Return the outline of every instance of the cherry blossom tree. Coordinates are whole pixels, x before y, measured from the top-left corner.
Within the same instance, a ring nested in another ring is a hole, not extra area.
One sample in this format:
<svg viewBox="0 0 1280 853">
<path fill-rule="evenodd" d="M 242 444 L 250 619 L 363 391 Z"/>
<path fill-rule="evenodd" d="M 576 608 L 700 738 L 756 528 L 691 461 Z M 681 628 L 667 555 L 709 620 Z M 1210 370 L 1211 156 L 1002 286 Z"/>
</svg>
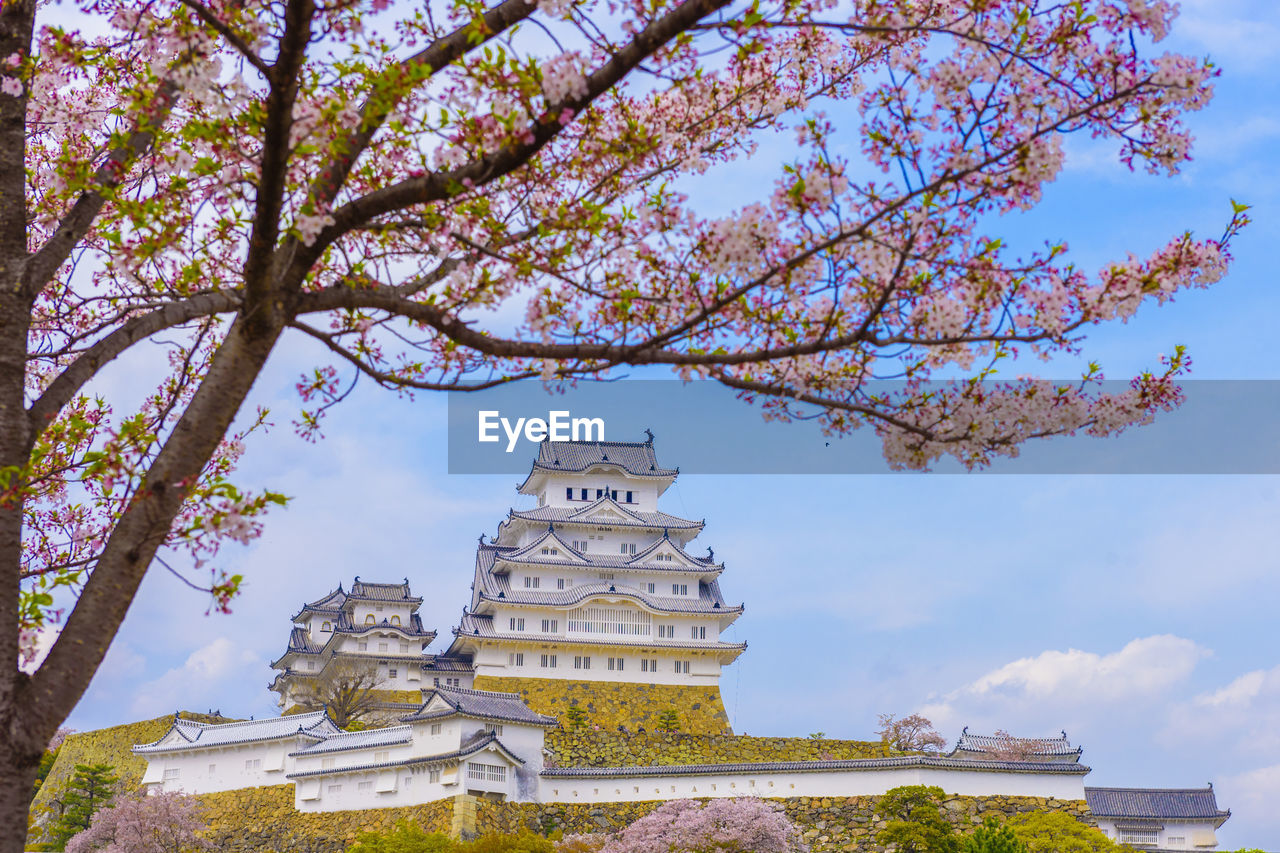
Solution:
<svg viewBox="0 0 1280 853">
<path fill-rule="evenodd" d="M 883 743 L 896 750 L 905 752 L 914 751 L 940 751 L 946 744 L 945 739 L 935 730 L 931 721 L 919 714 L 912 714 L 898 719 L 894 714 L 880 714 L 878 720 L 881 727 L 877 732 Z"/>
<path fill-rule="evenodd" d="M 201 815 L 201 803 L 194 797 L 176 792 L 163 792 L 149 796 L 138 793 L 118 798 L 114 804 L 97 812 L 88 828 L 72 837 L 66 844 L 67 853 L 192 853 L 216 850 L 215 846 L 199 835 L 207 826 Z"/>
<path fill-rule="evenodd" d="M 19 850 L 27 798 L 46 742 L 83 693 L 151 565 L 197 576 L 223 608 L 240 581 L 217 570 L 220 546 L 252 539 L 281 494 L 232 482 L 233 468 L 266 415 L 241 409 L 272 353 L 298 339 L 322 355 L 301 382 L 300 432 L 311 439 L 356 378 L 401 391 L 483 388 L 523 378 L 568 382 L 625 365 L 669 366 L 680 377 L 724 383 L 783 419 L 818 410 L 829 432 L 875 429 L 893 466 L 922 469 L 946 454 L 972 467 L 1015 452 L 1026 439 L 1077 432 L 1108 435 L 1179 402 L 1180 349 L 1118 394 L 1101 393 L 1095 365 L 1079 383 L 1055 387 L 994 373 L 1019 358 L 1082 355 L 1087 330 L 1221 278 L 1245 210 L 1238 205 L 1218 235 L 1174 234 L 1166 245 L 1086 272 L 1052 233 L 1040 250 L 1016 250 L 999 237 L 1000 216 L 1031 208 L 1061 169 L 1067 133 L 1110 140 L 1129 166 L 1171 175 L 1190 155 L 1181 115 L 1208 102 L 1214 72 L 1210 63 L 1152 49 L 1174 22 L 1168 0 L 649 0 L 445 0 L 419 5 L 376 0 L 75 0 L 0 2 L 0 166 L 0 660 L 0 819 L 0 851 Z M 744 204 L 712 214 L 685 195 L 695 182 L 752 168 Z M 148 393 L 109 396 L 103 370 L 122 358 Z M 790 137 L 784 164 L 746 164 L 762 139 Z M 56 626 L 62 632 L 36 667 L 37 637 Z M 867 380 L 897 377 L 891 391 Z"/>
<path fill-rule="evenodd" d="M 1050 745 L 1043 739 L 1017 737 L 1004 730 L 997 730 L 993 735 L 990 743 L 983 747 L 983 751 L 991 760 L 1012 761 L 1026 761 L 1035 760 L 1038 755 L 1043 755 Z"/>
<path fill-rule="evenodd" d="M 599 849 L 599 853 L 647 853 L 658 850 L 683 851 L 690 853 L 788 853 L 802 848 L 799 832 L 777 806 L 758 799 L 741 798 L 737 799 L 711 799 L 704 803 L 696 800 L 671 800 L 611 836 Z M 571 836 L 562 849 L 575 851 L 591 845 L 583 843 L 580 836 Z"/>
</svg>

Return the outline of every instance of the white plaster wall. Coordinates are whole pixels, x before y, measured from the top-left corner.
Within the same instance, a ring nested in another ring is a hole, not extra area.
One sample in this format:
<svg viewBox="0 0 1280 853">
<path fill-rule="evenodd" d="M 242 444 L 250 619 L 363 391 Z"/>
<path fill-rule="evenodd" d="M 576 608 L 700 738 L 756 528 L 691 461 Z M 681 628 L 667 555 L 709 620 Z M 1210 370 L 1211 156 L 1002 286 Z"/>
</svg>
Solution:
<svg viewBox="0 0 1280 853">
<path fill-rule="evenodd" d="M 1156 846 L 1163 849 L 1178 850 L 1214 850 L 1217 846 L 1216 832 L 1212 821 L 1177 821 L 1169 819 L 1161 819 L 1164 828 L 1158 831 Z M 1116 827 L 1116 821 L 1104 818 L 1097 818 L 1098 827 L 1114 840 L 1119 841 L 1120 834 Z M 1173 844 L 1170 839 L 1180 837 L 1184 839 L 1183 843 Z"/>
<path fill-rule="evenodd" d="M 243 788 L 276 785 L 287 782 L 286 774 L 292 771 L 292 761 L 287 754 L 299 748 L 297 738 L 291 738 L 223 748 L 199 749 L 147 755 L 148 767 L 142 782 L 155 790 L 184 792 L 192 794 L 207 793 Z M 249 770 L 245 767 L 246 760 L 261 760 L 259 769 Z M 177 779 L 165 779 L 165 772 L 177 769 Z"/>
<path fill-rule="evenodd" d="M 668 685 L 717 685 L 722 672 L 717 653 L 692 650 L 643 650 L 635 647 L 606 648 L 557 643 L 552 640 L 541 642 L 533 637 L 528 645 L 485 643 L 472 660 L 476 676 L 519 677 L 621 683 L 650 683 Z M 607 669 L 610 656 L 625 658 L 624 669 L 620 671 Z M 576 656 L 590 656 L 591 662 L 590 670 L 574 669 Z M 658 672 L 641 671 L 641 658 L 658 661 Z M 557 666 L 553 668 L 541 666 L 541 654 L 556 654 Z M 691 662 L 689 674 L 676 673 L 674 663 L 678 660 Z M 524 666 L 511 665 L 509 655 L 515 652 L 524 652 Z"/>
<path fill-rule="evenodd" d="M 358 809 L 384 808 L 421 804 L 452 797 L 460 793 L 455 771 L 442 772 L 440 781 L 431 783 L 428 768 L 404 768 L 391 771 L 339 773 L 311 779 L 297 780 L 295 791 L 295 808 L 302 812 L 328 812 Z M 367 787 L 361 788 L 361 782 L 369 783 Z M 393 790 L 377 790 L 389 787 Z"/>
<path fill-rule="evenodd" d="M 544 481 L 543 494 L 546 506 L 581 508 L 595 501 L 597 489 L 609 489 L 618 491 L 618 503 L 630 510 L 656 511 L 658 501 L 657 486 L 649 481 L 643 481 L 632 478 L 615 469 L 614 471 L 582 474 L 546 474 Z M 567 501 L 565 489 L 573 487 L 575 500 Z M 582 487 L 588 489 L 588 498 L 585 502 L 579 499 Z M 633 491 L 633 502 L 629 504 L 625 502 L 625 491 Z"/>
<path fill-rule="evenodd" d="M 877 795 L 902 785 L 936 785 L 948 793 L 973 796 L 1006 795 L 1049 797 L 1060 799 L 1084 799 L 1083 776 L 965 771 L 928 768 L 890 768 L 882 770 L 699 775 L 647 776 L 604 778 L 541 778 L 539 797 L 542 802 L 607 802 L 700 797 L 737 797 L 746 796 L 777 797 Z"/>
</svg>

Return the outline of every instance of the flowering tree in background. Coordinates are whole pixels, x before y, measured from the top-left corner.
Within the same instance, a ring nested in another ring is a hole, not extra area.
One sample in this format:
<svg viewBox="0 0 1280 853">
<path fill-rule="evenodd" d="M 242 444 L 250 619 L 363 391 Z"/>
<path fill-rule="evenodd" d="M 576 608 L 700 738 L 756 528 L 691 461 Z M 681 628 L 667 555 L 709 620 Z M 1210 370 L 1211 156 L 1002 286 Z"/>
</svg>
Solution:
<svg viewBox="0 0 1280 853">
<path fill-rule="evenodd" d="M 882 714 L 877 718 L 881 727 L 877 732 L 883 742 L 891 748 L 900 751 L 939 751 L 946 745 L 946 741 L 934 728 L 930 720 L 918 714 L 912 714 L 898 719 L 892 714 Z"/>
<path fill-rule="evenodd" d="M 66 853 L 195 853 L 215 850 L 214 845 L 197 835 L 208 827 L 201 817 L 201 804 L 195 797 L 175 792 L 164 792 L 149 796 L 137 793 L 118 798 L 112 806 L 98 811 L 87 829 L 72 837 L 65 847 Z"/>
<path fill-rule="evenodd" d="M 801 848 L 799 832 L 776 806 L 759 799 L 742 798 L 738 799 L 711 799 L 704 803 L 696 800 L 671 800 L 616 833 L 599 848 L 599 853 L 651 853 L 655 851 L 685 851 L 692 853 L 786 853 Z M 579 850 L 584 848 L 578 836 L 570 836 L 566 850 Z"/>
<path fill-rule="evenodd" d="M 1046 751 L 1048 745 L 1043 739 L 1016 737 L 1001 729 L 993 734 L 991 742 L 983 747 L 983 751 L 991 760 L 1014 761 L 1024 761 L 1031 760 Z"/>
<path fill-rule="evenodd" d="M 850 0 L 649 0 L 448 0 L 417 6 L 378 0 L 80 0 L 64 5 L 5 0 L 0 12 L 0 342 L 0 661 L 0 852 L 20 849 L 28 796 L 45 744 L 89 684 L 150 565 L 209 571 L 215 607 L 224 607 L 239 583 L 211 565 L 222 543 L 250 541 L 279 494 L 236 486 L 229 477 L 263 415 L 240 411 L 270 356 L 289 338 L 313 342 L 323 362 L 299 384 L 309 437 L 355 376 L 394 389 L 481 388 L 516 379 L 598 377 L 618 365 L 669 365 L 679 376 L 723 382 L 783 418 L 817 407 L 830 431 L 875 428 L 893 466 L 923 467 L 945 454 L 978 466 L 1032 438 L 1083 430 L 1108 435 L 1177 402 L 1181 352 L 1119 394 L 1021 381 L 982 382 L 1006 358 L 1081 353 L 1085 330 L 1222 277 L 1243 207 L 1214 238 L 1179 234 L 1148 256 L 1120 258 L 1093 274 L 1077 267 L 1055 234 L 1038 250 L 1016 254 L 998 235 L 999 215 L 1031 208 L 1061 169 L 1066 133 L 1112 139 L 1127 164 L 1172 174 L 1189 155 L 1180 116 L 1207 103 L 1213 72 L 1209 62 L 1147 50 L 1173 23 L 1168 0 Z M 682 194 L 689 183 L 734 170 L 774 133 L 790 135 L 788 162 L 754 170 L 757 198 L 710 216 Z M 108 398 L 102 370 L 121 357 L 149 392 Z M 62 633 L 36 669 L 39 630 L 60 620 Z M 903 380 L 889 392 L 866 382 L 887 375 Z M 932 376 L 969 378 L 935 389 Z"/>
</svg>

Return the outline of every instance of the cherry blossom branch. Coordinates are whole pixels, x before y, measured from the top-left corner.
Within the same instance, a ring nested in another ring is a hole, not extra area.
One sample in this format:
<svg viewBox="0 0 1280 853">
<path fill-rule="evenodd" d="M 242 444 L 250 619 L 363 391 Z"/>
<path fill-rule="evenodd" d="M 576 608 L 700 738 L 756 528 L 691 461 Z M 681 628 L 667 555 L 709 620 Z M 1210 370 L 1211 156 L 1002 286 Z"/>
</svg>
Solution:
<svg viewBox="0 0 1280 853">
<path fill-rule="evenodd" d="M 100 369 L 136 343 L 166 329 L 181 325 L 195 319 L 239 310 L 240 295 L 230 290 L 198 296 L 184 302 L 173 302 L 147 314 L 130 319 L 83 352 L 56 377 L 28 409 L 30 432 L 29 442 L 33 445 L 41 433 L 58 413 L 97 373 Z"/>
<path fill-rule="evenodd" d="M 198 0 L 177 0 L 191 10 L 206 24 L 222 36 L 238 53 L 267 79 L 271 77 L 271 69 L 267 64 L 251 47 L 245 40 L 228 25 L 214 14 L 210 9 Z"/>
</svg>

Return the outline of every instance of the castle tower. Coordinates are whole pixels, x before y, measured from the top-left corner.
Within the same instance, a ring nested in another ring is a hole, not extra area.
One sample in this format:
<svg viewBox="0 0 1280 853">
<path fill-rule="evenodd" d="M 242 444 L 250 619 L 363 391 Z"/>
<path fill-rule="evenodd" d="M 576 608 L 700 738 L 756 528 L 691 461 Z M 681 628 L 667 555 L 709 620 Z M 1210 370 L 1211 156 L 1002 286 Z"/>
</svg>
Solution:
<svg viewBox="0 0 1280 853">
<path fill-rule="evenodd" d="M 280 708 L 287 711 L 297 706 L 307 687 L 334 675 L 336 667 L 353 664 L 377 675 L 378 693 L 391 705 L 420 702 L 422 687 L 434 660 L 424 652 L 437 632 L 425 629 L 417 612 L 423 600 L 412 594 L 407 578 L 403 584 L 369 583 L 356 578 L 349 593 L 341 586 L 317 601 L 306 603 L 294 617 L 286 652 L 270 665 L 279 672 L 268 688 L 279 695 Z"/>
<path fill-rule="evenodd" d="M 726 642 L 721 635 L 744 610 L 724 600 L 717 580 L 724 569 L 708 548 L 706 556 L 692 556 L 687 549 L 704 525 L 660 511 L 658 501 L 679 473 L 658 465 L 651 437 L 647 442 L 543 442 L 530 472 L 517 491 L 537 498 L 537 509 L 510 511 L 494 542 L 479 544 L 470 606 L 466 608 L 446 657 L 471 659 L 476 689 L 517 692 L 537 711 L 563 717 L 569 705 L 577 705 L 595 726 L 655 729 L 661 713 L 674 709 L 685 732 L 729 731 L 719 688 L 721 669 L 739 656 L 747 644 Z"/>
</svg>

